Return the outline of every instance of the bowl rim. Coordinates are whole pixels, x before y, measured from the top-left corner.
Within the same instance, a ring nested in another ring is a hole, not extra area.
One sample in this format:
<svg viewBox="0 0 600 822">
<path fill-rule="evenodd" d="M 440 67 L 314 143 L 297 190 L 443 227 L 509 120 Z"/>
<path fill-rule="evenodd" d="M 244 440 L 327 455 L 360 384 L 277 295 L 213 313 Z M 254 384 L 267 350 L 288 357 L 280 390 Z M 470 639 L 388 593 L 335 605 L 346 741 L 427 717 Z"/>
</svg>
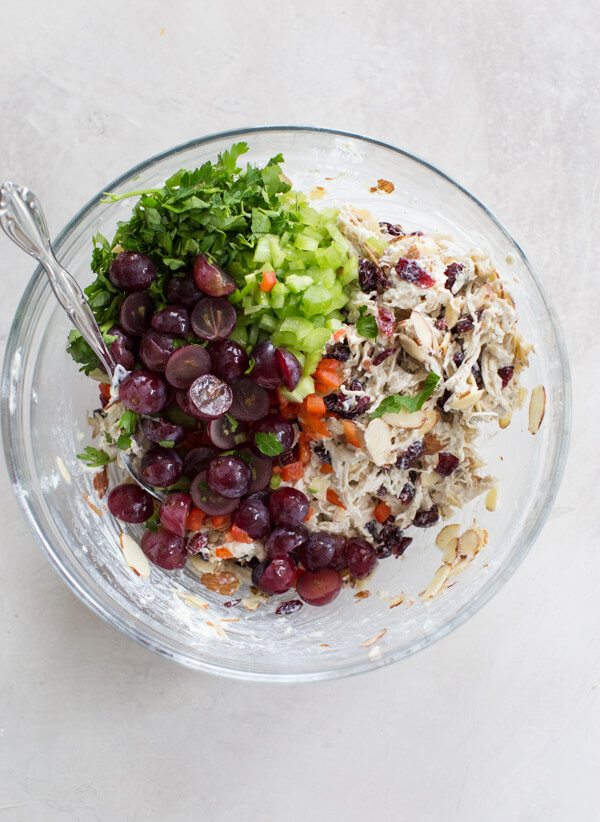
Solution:
<svg viewBox="0 0 600 822">
<path fill-rule="evenodd" d="M 79 599 L 108 624 L 139 645 L 191 669 L 246 681 L 279 682 L 303 682 L 336 679 L 383 667 L 410 656 L 440 640 L 458 628 L 485 605 L 503 586 L 514 573 L 531 549 L 545 524 L 561 484 L 567 457 L 571 427 L 572 390 L 569 363 L 564 337 L 553 305 L 528 257 L 500 220 L 475 196 L 452 177 L 422 158 L 386 142 L 356 133 L 318 126 L 286 125 L 282 126 L 256 126 L 213 133 L 183 143 L 147 158 L 119 176 L 86 203 L 69 221 L 51 245 L 57 254 L 67 238 L 80 221 L 96 206 L 103 195 L 152 165 L 179 153 L 219 140 L 229 140 L 260 133 L 303 132 L 328 134 L 381 147 L 410 159 L 447 181 L 473 202 L 487 215 L 520 255 L 534 282 L 550 318 L 557 346 L 564 396 L 558 446 L 551 472 L 553 480 L 543 504 L 536 513 L 536 519 L 527 542 L 522 544 L 509 562 L 452 620 L 438 627 L 408 648 L 383 653 L 375 659 L 368 658 L 329 670 L 316 669 L 299 672 L 244 671 L 220 665 L 174 651 L 165 643 L 151 640 L 132 625 L 125 624 L 110 610 L 97 601 L 71 574 L 61 561 L 37 520 L 27 496 L 23 493 L 11 437 L 12 426 L 9 402 L 11 369 L 21 328 L 31 305 L 30 293 L 46 277 L 40 264 L 36 267 L 19 303 L 8 335 L 2 371 L 0 403 L 3 447 L 12 487 L 20 507 L 43 552 L 57 572 Z"/>
</svg>

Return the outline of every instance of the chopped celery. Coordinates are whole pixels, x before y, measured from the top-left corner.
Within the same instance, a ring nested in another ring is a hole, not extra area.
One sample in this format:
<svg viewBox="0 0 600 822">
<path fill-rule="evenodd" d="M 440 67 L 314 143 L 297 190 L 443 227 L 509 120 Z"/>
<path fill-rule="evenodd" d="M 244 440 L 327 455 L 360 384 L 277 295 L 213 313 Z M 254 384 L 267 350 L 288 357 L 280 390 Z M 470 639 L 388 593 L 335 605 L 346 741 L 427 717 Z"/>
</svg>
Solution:
<svg viewBox="0 0 600 822">
<path fill-rule="evenodd" d="M 314 380 L 309 376 L 303 376 L 296 387 L 293 391 L 289 391 L 285 388 L 280 388 L 279 390 L 283 397 L 290 402 L 301 403 L 309 394 L 314 393 L 315 389 Z"/>
<path fill-rule="evenodd" d="M 229 339 L 233 340 L 243 346 L 246 346 L 248 342 L 248 333 L 246 328 L 242 326 L 236 325 L 233 330 L 229 336 Z"/>
<path fill-rule="evenodd" d="M 319 245 L 319 241 L 303 233 L 296 235 L 295 244 L 296 248 L 306 251 L 315 251 Z"/>
<path fill-rule="evenodd" d="M 358 278 L 358 258 L 352 255 L 344 264 L 342 273 L 339 277 L 339 282 L 343 287 L 354 280 Z"/>
<path fill-rule="evenodd" d="M 310 376 L 314 373 L 319 363 L 322 358 L 322 354 L 321 349 L 307 354 L 305 360 L 303 367 L 303 373 Z"/>
<path fill-rule="evenodd" d="M 263 330 L 269 333 L 274 332 L 277 328 L 279 324 L 277 319 L 271 315 L 266 314 L 261 317 L 259 323 L 259 327 Z"/>
<path fill-rule="evenodd" d="M 301 307 L 304 313 L 309 317 L 319 314 L 326 314 L 330 309 L 332 302 L 332 293 L 330 289 L 324 286 L 313 284 L 304 292 L 301 303 Z"/>
<path fill-rule="evenodd" d="M 313 328 L 312 333 L 303 340 L 303 349 L 308 352 L 320 351 L 328 341 L 332 334 L 331 330 L 327 328 Z"/>
<path fill-rule="evenodd" d="M 388 244 L 382 238 L 378 238 L 374 236 L 370 236 L 365 242 L 369 247 L 379 254 L 382 254 L 386 248 Z"/>
<path fill-rule="evenodd" d="M 269 238 L 265 236 L 258 240 L 253 258 L 254 263 L 267 262 L 271 261 L 271 252 Z"/>
<path fill-rule="evenodd" d="M 248 345 L 252 347 L 255 345 L 258 339 L 259 329 L 258 325 L 253 325 L 249 327 L 248 336 Z"/>
<path fill-rule="evenodd" d="M 270 237 L 269 242 L 271 257 L 271 261 L 273 265 L 276 269 L 281 267 L 285 260 L 285 252 L 281 249 L 279 239 L 276 237 Z"/>
<path fill-rule="evenodd" d="M 273 309 L 279 309 L 284 308 L 286 296 L 289 294 L 289 290 L 285 284 L 278 281 L 273 288 L 271 292 L 271 305 Z"/>
<path fill-rule="evenodd" d="M 338 331 L 342 326 L 342 321 L 336 318 L 330 318 L 326 320 L 325 325 L 328 328 L 333 332 Z"/>
<path fill-rule="evenodd" d="M 314 284 L 311 276 L 307 275 L 289 274 L 285 280 L 285 284 L 288 289 L 294 293 L 301 293 Z"/>
<path fill-rule="evenodd" d="M 313 238 L 319 242 L 325 237 L 324 232 L 320 231 L 316 228 L 312 226 L 304 226 L 302 230 L 302 234 L 306 237 Z"/>
</svg>

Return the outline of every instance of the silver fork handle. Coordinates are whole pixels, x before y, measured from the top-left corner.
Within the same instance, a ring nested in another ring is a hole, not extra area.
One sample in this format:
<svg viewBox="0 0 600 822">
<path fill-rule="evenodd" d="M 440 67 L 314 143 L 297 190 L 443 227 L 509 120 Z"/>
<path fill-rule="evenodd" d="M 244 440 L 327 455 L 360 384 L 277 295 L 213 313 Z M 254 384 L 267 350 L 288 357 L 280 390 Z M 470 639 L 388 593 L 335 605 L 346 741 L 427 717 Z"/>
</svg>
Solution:
<svg viewBox="0 0 600 822">
<path fill-rule="evenodd" d="M 76 281 L 58 262 L 52 250 L 45 218 L 40 204 L 34 193 L 27 188 L 6 181 L 0 188 L 0 225 L 5 232 L 17 245 L 40 263 L 46 272 L 52 288 L 59 302 L 70 318 L 73 324 L 92 348 L 110 375 L 114 374 L 116 363 L 105 343 L 95 318 L 82 290 Z"/>
</svg>

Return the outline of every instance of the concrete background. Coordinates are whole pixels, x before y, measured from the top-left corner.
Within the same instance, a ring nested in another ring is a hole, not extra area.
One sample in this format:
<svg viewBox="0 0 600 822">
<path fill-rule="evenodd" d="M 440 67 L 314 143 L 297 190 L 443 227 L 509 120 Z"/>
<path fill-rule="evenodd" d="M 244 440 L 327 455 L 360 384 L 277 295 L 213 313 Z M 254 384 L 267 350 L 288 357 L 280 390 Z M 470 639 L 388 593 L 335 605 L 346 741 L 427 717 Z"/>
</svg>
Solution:
<svg viewBox="0 0 600 822">
<path fill-rule="evenodd" d="M 329 684 L 293 686 L 246 685 L 191 673 L 141 650 L 102 623 L 70 593 L 41 554 L 13 498 L 5 468 L 0 471 L 0 822 L 117 820 L 236 822 L 241 819 L 329 820 L 543 822 L 597 819 L 600 798 L 599 607 L 600 556 L 595 501 L 599 482 L 597 327 L 600 291 L 596 269 L 600 110 L 597 48 L 600 20 L 593 2 L 451 0 L 404 2 L 162 2 L 46 3 L 23 0 L 0 9 L 0 177 L 30 184 L 45 205 L 53 235 L 101 187 L 141 159 L 202 134 L 255 124 L 312 124 L 356 131 L 400 146 L 443 168 L 486 203 L 512 231 L 541 275 L 556 306 L 568 342 L 574 381 L 574 432 L 567 472 L 550 520 L 525 563 L 495 599 L 456 633 L 420 655 L 367 676 Z M 16 305 L 33 269 L 25 257 L 0 237 L 0 340 L 4 346 Z"/>
</svg>

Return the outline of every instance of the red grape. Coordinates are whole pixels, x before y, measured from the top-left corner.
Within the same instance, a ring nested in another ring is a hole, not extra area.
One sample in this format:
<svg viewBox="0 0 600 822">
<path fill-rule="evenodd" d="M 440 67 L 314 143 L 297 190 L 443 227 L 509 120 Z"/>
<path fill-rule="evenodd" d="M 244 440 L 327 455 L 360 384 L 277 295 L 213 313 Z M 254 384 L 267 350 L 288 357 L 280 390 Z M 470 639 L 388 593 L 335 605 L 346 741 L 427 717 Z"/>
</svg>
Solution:
<svg viewBox="0 0 600 822">
<path fill-rule="evenodd" d="M 141 475 L 151 487 L 167 487 L 172 485 L 180 479 L 182 472 L 182 461 L 178 454 L 172 449 L 156 446 L 144 454 L 141 461 Z"/>
<path fill-rule="evenodd" d="M 134 355 L 136 348 L 136 342 L 133 337 L 128 335 L 120 326 L 116 325 L 109 329 L 108 334 L 116 338 L 110 343 L 110 351 L 116 363 L 121 365 L 124 368 L 129 371 L 133 369 L 135 359 Z"/>
<path fill-rule="evenodd" d="M 348 568 L 353 576 L 359 579 L 365 577 L 372 572 L 378 562 L 376 550 L 367 540 L 360 538 L 351 538 L 346 541 L 345 550 Z"/>
<path fill-rule="evenodd" d="M 204 340 L 215 341 L 224 340 L 232 331 L 236 323 L 237 316 L 234 306 L 224 297 L 204 297 L 194 305 L 191 315 L 191 326 L 197 337 Z"/>
<path fill-rule="evenodd" d="M 281 371 L 284 383 L 287 389 L 291 391 L 295 389 L 301 378 L 302 374 L 302 368 L 294 354 L 284 348 L 276 349 L 276 358 Z"/>
<path fill-rule="evenodd" d="M 249 458 L 252 475 L 252 480 L 247 493 L 251 494 L 262 491 L 269 486 L 273 471 L 273 464 L 271 460 L 259 457 L 247 448 L 239 449 L 240 456 Z"/>
<path fill-rule="evenodd" d="M 181 306 L 168 306 L 152 316 L 151 326 L 158 331 L 180 337 L 185 336 L 191 332 L 191 327 L 190 316 L 187 310 Z"/>
<path fill-rule="evenodd" d="M 308 538 L 308 531 L 303 525 L 293 528 L 280 525 L 273 529 L 266 541 L 267 555 L 271 558 L 281 555 L 287 554 L 299 548 Z"/>
<path fill-rule="evenodd" d="M 188 554 L 193 555 L 199 554 L 203 559 L 208 560 L 210 556 L 210 553 L 208 549 L 208 535 L 204 532 L 196 532 L 186 541 L 186 550 Z"/>
<path fill-rule="evenodd" d="M 185 564 L 187 559 L 187 555 L 184 539 L 170 532 L 163 527 L 159 527 L 157 531 L 153 532 L 146 530 L 141 541 L 141 547 L 145 554 L 152 562 L 166 570 L 173 570 L 182 568 Z"/>
<path fill-rule="evenodd" d="M 212 420 L 207 423 L 207 433 L 210 440 L 213 445 L 222 450 L 230 450 L 235 449 L 246 442 L 247 425 L 244 422 L 238 421 L 229 415 L 224 415 L 215 420 Z"/>
<path fill-rule="evenodd" d="M 270 399 L 268 391 L 264 388 L 258 385 L 251 379 L 247 377 L 243 377 L 232 385 L 232 391 L 233 399 L 230 410 L 231 415 L 237 419 L 247 421 L 256 421 L 261 419 L 268 412 L 270 405 Z"/>
<path fill-rule="evenodd" d="M 213 344 L 210 350 L 211 368 L 211 373 L 228 383 L 234 382 L 242 377 L 248 368 L 249 362 L 248 356 L 244 348 L 238 343 L 232 340 L 226 339 Z"/>
<path fill-rule="evenodd" d="M 281 594 L 288 590 L 293 584 L 296 573 L 296 565 L 292 557 L 287 556 L 278 556 L 266 565 L 256 567 L 261 569 L 260 577 L 257 580 L 258 574 L 253 574 L 253 581 L 256 581 L 258 587 L 266 593 L 271 594 Z"/>
<path fill-rule="evenodd" d="M 166 290 L 167 298 L 171 304 L 181 305 L 190 311 L 196 303 L 204 296 L 204 292 L 199 289 L 196 284 L 192 274 L 190 273 L 183 276 L 173 276 L 168 280 Z"/>
<path fill-rule="evenodd" d="M 210 374 L 199 376 L 188 388 L 188 398 L 190 407 L 198 418 L 207 420 L 216 419 L 228 411 L 232 404 L 232 390 L 227 384 Z"/>
<path fill-rule="evenodd" d="M 195 260 L 193 276 L 197 286 L 205 293 L 214 297 L 218 297 L 225 296 L 232 293 L 236 290 L 237 286 L 232 276 L 221 268 L 216 262 L 209 260 L 206 255 L 202 254 Z"/>
<path fill-rule="evenodd" d="M 141 336 L 144 332 L 150 328 L 154 307 L 154 303 L 151 297 L 145 293 L 136 292 L 128 295 L 122 302 L 119 313 L 119 321 L 124 330 L 129 334 L 136 336 Z"/>
<path fill-rule="evenodd" d="M 255 382 L 265 388 L 275 388 L 284 384 L 283 374 L 281 370 L 273 343 L 267 340 L 257 344 L 253 349 L 250 356 L 255 361 L 250 375 Z"/>
<path fill-rule="evenodd" d="M 310 534 L 308 541 L 299 548 L 298 553 L 299 559 L 306 570 L 314 572 L 326 567 L 330 565 L 335 555 L 338 543 L 342 541 L 340 537 L 324 532 L 314 532 Z"/>
<path fill-rule="evenodd" d="M 208 446 L 199 446 L 190 450 L 185 456 L 183 462 L 183 472 L 188 478 L 192 479 L 200 472 L 206 469 L 211 460 L 217 455 L 217 450 Z"/>
<path fill-rule="evenodd" d="M 127 375 L 119 385 L 119 396 L 124 405 L 130 410 L 143 414 L 151 414 L 159 412 L 166 404 L 168 396 L 167 383 L 158 375 L 149 371 L 137 370 Z"/>
<path fill-rule="evenodd" d="M 154 329 L 150 329 L 144 333 L 141 339 L 139 349 L 139 356 L 146 368 L 152 371 L 160 372 L 164 372 L 166 364 L 173 350 L 174 338 L 168 335 Z"/>
<path fill-rule="evenodd" d="M 243 530 L 253 539 L 260 539 L 267 534 L 271 526 L 271 520 L 267 506 L 258 499 L 246 499 L 241 501 L 236 510 L 232 513 L 231 520 L 232 524 Z"/>
<path fill-rule="evenodd" d="M 174 446 L 181 444 L 186 436 L 186 429 L 182 426 L 175 424 L 163 419 L 157 419 L 145 418 L 142 422 L 142 428 L 147 439 L 156 444 L 163 442 L 172 442 Z"/>
<path fill-rule="evenodd" d="M 181 492 L 177 492 L 168 495 L 163 501 L 160 506 L 159 513 L 159 518 L 162 526 L 172 533 L 184 537 L 186 532 L 186 524 L 192 504 L 192 500 L 189 494 Z"/>
<path fill-rule="evenodd" d="M 331 568 L 325 568 L 316 572 L 304 571 L 297 580 L 296 589 L 299 596 L 308 604 L 315 606 L 323 606 L 332 602 L 340 593 L 342 586 L 342 579 L 338 571 Z"/>
<path fill-rule="evenodd" d="M 151 517 L 154 511 L 153 498 L 146 490 L 135 484 L 121 484 L 112 489 L 107 500 L 108 507 L 111 514 L 121 520 L 131 523 L 139 523 L 144 522 Z"/>
<path fill-rule="evenodd" d="M 304 493 L 297 489 L 290 487 L 282 487 L 273 491 L 270 498 L 270 512 L 272 517 L 277 524 L 293 527 L 299 526 L 305 521 L 309 508 L 308 500 Z"/>
<path fill-rule="evenodd" d="M 170 384 L 178 389 L 188 389 L 194 380 L 210 371 L 210 358 L 206 350 L 199 345 L 187 345 L 177 349 L 168 357 L 165 367 L 165 377 Z"/>
<path fill-rule="evenodd" d="M 226 498 L 212 490 L 208 484 L 207 479 L 207 471 L 203 470 L 196 475 L 191 484 L 190 493 L 195 506 L 208 515 L 213 516 L 220 516 L 228 514 L 237 508 L 239 501 L 238 499 Z"/>
<path fill-rule="evenodd" d="M 287 452 L 292 448 L 294 441 L 294 430 L 290 422 L 281 415 L 274 413 L 265 416 L 254 425 L 249 439 L 253 450 L 260 456 L 264 456 L 265 452 L 261 448 L 260 442 L 262 438 L 257 439 L 257 434 L 262 434 L 273 435 L 282 447 L 281 453 Z"/>
<path fill-rule="evenodd" d="M 155 279 L 156 273 L 155 265 L 149 257 L 138 252 L 130 251 L 123 251 L 115 258 L 108 269 L 108 275 L 112 283 L 119 288 L 127 291 L 138 292 L 147 290 Z"/>
<path fill-rule="evenodd" d="M 228 498 L 239 498 L 247 494 L 252 478 L 251 470 L 247 463 L 239 457 L 232 455 L 224 455 L 212 459 L 207 469 L 207 481 L 211 489 L 222 496 Z"/>
</svg>

